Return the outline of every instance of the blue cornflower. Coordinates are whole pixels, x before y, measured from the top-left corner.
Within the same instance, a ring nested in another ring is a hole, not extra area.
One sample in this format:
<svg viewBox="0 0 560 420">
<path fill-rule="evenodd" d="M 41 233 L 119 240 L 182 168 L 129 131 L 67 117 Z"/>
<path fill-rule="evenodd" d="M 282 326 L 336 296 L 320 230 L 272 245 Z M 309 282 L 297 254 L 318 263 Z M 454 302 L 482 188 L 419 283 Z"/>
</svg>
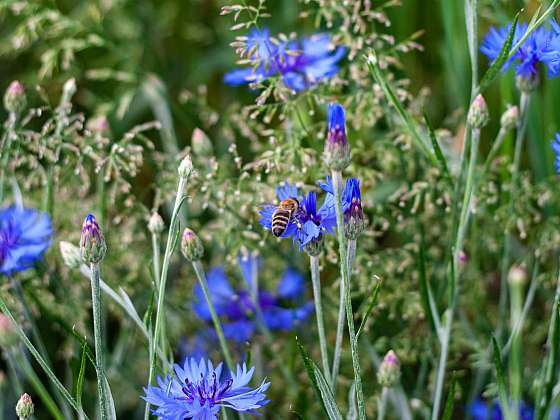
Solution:
<svg viewBox="0 0 560 420">
<path fill-rule="evenodd" d="M 0 209 L 0 273 L 9 274 L 30 268 L 42 255 L 51 243 L 52 229 L 51 221 L 47 213 L 41 212 L 37 210 L 28 208 L 20 208 L 14 206 Z"/>
<path fill-rule="evenodd" d="M 222 363 L 214 368 L 211 362 L 201 358 L 199 362 L 192 358 L 186 359 L 183 366 L 174 364 L 174 376 L 158 377 L 158 386 L 151 385 L 144 389 L 145 394 L 142 398 L 155 407 L 153 413 L 163 420 L 182 420 L 186 418 L 210 420 L 218 418 L 217 414 L 223 406 L 241 412 L 254 412 L 269 402 L 266 398 L 265 392 L 271 383 L 263 381 L 255 390 L 247 386 L 253 375 L 254 367 L 248 370 L 245 364 L 237 366 L 236 372 L 231 372 L 228 379 L 222 379 Z"/>
<path fill-rule="evenodd" d="M 556 76 L 559 69 L 555 66 L 550 64 L 552 57 L 548 56 L 551 51 L 552 41 L 557 37 L 557 33 L 553 30 L 541 26 L 531 33 L 515 53 L 504 65 L 502 70 L 505 71 L 515 62 L 517 75 L 530 80 L 535 78 L 538 73 L 538 64 L 541 62 L 547 64 L 549 71 L 549 77 Z M 480 51 L 493 61 L 497 58 L 511 28 L 511 24 L 498 28 L 491 27 L 481 43 Z M 512 45 L 516 45 L 526 33 L 528 27 L 526 23 L 519 23 L 516 28 Z"/>
<path fill-rule="evenodd" d="M 256 280 L 254 277 L 260 266 L 259 258 L 252 254 L 238 258 L 245 286 L 234 288 L 231 284 L 223 268 L 217 267 L 212 268 L 207 275 L 210 297 L 218 315 L 224 319 L 222 325 L 226 338 L 241 342 L 250 340 L 256 330 L 256 318 L 258 314 L 255 305 L 254 293 Z M 305 291 L 303 276 L 296 270 L 288 268 L 280 279 L 275 293 L 258 286 L 256 297 L 263 320 L 267 327 L 272 330 L 291 330 L 308 317 L 314 308 L 311 301 L 304 302 L 303 298 Z M 195 301 L 193 305 L 196 315 L 207 321 L 211 321 L 211 314 L 198 282 L 194 288 Z"/>
<path fill-rule="evenodd" d="M 498 399 L 491 402 L 486 402 L 479 397 L 467 406 L 467 410 L 473 420 L 503 420 L 503 415 Z M 534 416 L 534 408 L 522 401 L 519 407 L 519 420 L 533 420 Z"/>
<path fill-rule="evenodd" d="M 551 143 L 551 146 L 555 154 L 555 165 L 556 171 L 559 175 L 560 173 L 560 133 L 555 133 L 555 136 Z"/>
<path fill-rule="evenodd" d="M 345 109 L 341 104 L 335 103 L 329 103 L 327 110 L 327 139 L 324 148 L 324 159 L 326 164 L 329 169 L 333 169 L 341 171 L 347 167 L 350 161 L 350 151 L 346 131 L 346 114 Z"/>
<path fill-rule="evenodd" d="M 323 235 L 327 233 L 334 234 L 334 228 L 336 225 L 336 216 L 334 206 L 332 200 L 325 200 L 319 209 L 317 209 L 317 194 L 313 192 L 299 196 L 299 191 L 297 187 L 286 182 L 282 187 L 276 187 L 277 199 L 281 201 L 287 198 L 297 198 L 299 202 L 300 207 L 290 220 L 285 231 L 280 237 L 292 237 L 294 241 L 298 243 L 301 250 L 312 241 L 320 241 Z M 260 211 L 261 218 L 259 222 L 267 229 L 270 230 L 272 226 L 272 217 L 276 208 L 275 205 L 270 204 L 262 207 Z"/>
<path fill-rule="evenodd" d="M 281 75 L 284 83 L 287 87 L 295 91 L 301 91 L 338 72 L 339 68 L 338 63 L 345 54 L 345 47 L 340 47 L 333 49 L 330 44 L 330 35 L 323 33 L 316 34 L 302 39 L 276 43 L 271 41 L 269 30 L 265 28 L 261 30 L 254 29 L 250 32 L 247 42 L 247 50 L 255 49 L 254 53 L 250 58 L 254 60 L 259 60 L 259 64 L 256 68 L 250 67 L 234 70 L 225 74 L 224 81 L 229 85 L 240 85 L 255 82 L 260 82 L 274 75 Z"/>
</svg>

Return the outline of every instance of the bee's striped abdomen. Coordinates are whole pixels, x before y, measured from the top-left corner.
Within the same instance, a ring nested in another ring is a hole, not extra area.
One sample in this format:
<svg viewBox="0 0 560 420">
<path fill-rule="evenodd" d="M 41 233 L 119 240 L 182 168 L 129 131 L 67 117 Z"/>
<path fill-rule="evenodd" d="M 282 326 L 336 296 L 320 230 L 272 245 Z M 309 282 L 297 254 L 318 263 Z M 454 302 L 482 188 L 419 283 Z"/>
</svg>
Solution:
<svg viewBox="0 0 560 420">
<path fill-rule="evenodd" d="M 287 227 L 290 220 L 291 215 L 290 211 L 279 208 L 277 208 L 274 213 L 272 217 L 272 225 L 271 229 L 273 234 L 278 237 L 282 235 L 285 231 Z"/>
</svg>

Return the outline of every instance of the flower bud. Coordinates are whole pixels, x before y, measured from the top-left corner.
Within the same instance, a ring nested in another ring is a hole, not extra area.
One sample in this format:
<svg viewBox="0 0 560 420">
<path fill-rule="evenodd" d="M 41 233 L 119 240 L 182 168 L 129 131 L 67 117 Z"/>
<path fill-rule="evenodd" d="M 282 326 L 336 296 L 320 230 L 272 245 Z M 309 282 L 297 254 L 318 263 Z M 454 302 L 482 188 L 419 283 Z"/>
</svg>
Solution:
<svg viewBox="0 0 560 420">
<path fill-rule="evenodd" d="M 480 93 L 474 100 L 471 105 L 468 114 L 467 118 L 468 124 L 477 129 L 479 129 L 487 125 L 489 118 L 489 113 L 487 105 L 485 99 Z"/>
<path fill-rule="evenodd" d="M 324 239 L 325 239 L 323 234 L 322 234 L 316 239 L 314 239 L 307 243 L 304 247 L 305 252 L 310 256 L 318 256 L 322 252 L 324 243 Z"/>
<path fill-rule="evenodd" d="M 63 98 L 67 101 L 69 102 L 72 97 L 76 92 L 77 91 L 77 87 L 75 78 L 71 78 L 64 83 L 63 88 Z"/>
<path fill-rule="evenodd" d="M 165 224 L 162 218 L 157 211 L 153 211 L 150 217 L 148 224 L 148 230 L 153 234 L 160 234 L 165 228 Z"/>
<path fill-rule="evenodd" d="M 80 251 L 83 263 L 89 264 L 97 264 L 104 258 L 107 250 L 106 242 L 99 226 L 92 214 L 88 214 L 85 219 L 83 224 L 80 245 Z"/>
<path fill-rule="evenodd" d="M 110 131 L 110 127 L 109 122 L 106 116 L 99 116 L 88 120 L 87 128 L 94 133 L 103 135 L 108 133 Z"/>
<path fill-rule="evenodd" d="M 354 178 L 347 180 L 346 185 L 345 192 L 348 196 L 347 200 L 350 202 L 346 206 L 344 213 L 345 230 L 345 234 L 348 239 L 356 240 L 365 228 L 365 219 L 362 206 L 360 184 L 358 180 Z"/>
<path fill-rule="evenodd" d="M 10 113 L 16 114 L 20 114 L 25 108 L 27 104 L 27 100 L 25 91 L 24 86 L 17 80 L 12 82 L 7 89 L 4 96 L 4 105 L 6 110 Z"/>
<path fill-rule="evenodd" d="M 0 347 L 7 348 L 11 347 L 18 343 L 19 337 L 14 325 L 9 317 L 1 313 L 0 314 Z"/>
<path fill-rule="evenodd" d="M 528 93 L 532 92 L 537 89 L 539 83 L 539 79 L 538 75 L 527 77 L 521 75 L 516 77 L 516 85 L 520 92 Z"/>
<path fill-rule="evenodd" d="M 346 133 L 346 127 L 345 110 L 343 106 L 337 103 L 328 104 L 328 131 L 324 151 L 324 160 L 328 168 L 340 171 L 347 167 L 350 161 L 350 153 Z"/>
<path fill-rule="evenodd" d="M 526 283 L 527 279 L 527 272 L 522 266 L 514 265 L 510 268 L 510 270 L 508 274 L 508 281 L 510 285 L 515 286 L 522 286 Z"/>
<path fill-rule="evenodd" d="M 396 354 L 392 349 L 385 355 L 377 374 L 378 382 L 384 387 L 390 388 L 396 384 L 400 376 L 400 364 Z"/>
<path fill-rule="evenodd" d="M 510 130 L 516 127 L 519 119 L 519 108 L 516 106 L 509 106 L 507 110 L 503 113 L 501 119 L 500 118 L 501 127 L 506 130 Z"/>
<path fill-rule="evenodd" d="M 82 258 L 80 252 L 80 248 L 76 246 L 71 243 L 65 241 L 61 241 L 59 244 L 60 252 L 63 259 L 65 265 L 70 268 L 75 269 L 79 268 L 82 263 Z"/>
<path fill-rule="evenodd" d="M 197 155 L 207 157 L 212 155 L 213 151 L 213 147 L 211 142 L 208 136 L 199 128 L 195 128 L 192 134 L 191 140 L 191 144 L 194 154 Z"/>
<path fill-rule="evenodd" d="M 182 160 L 178 168 L 178 173 L 181 178 L 188 178 L 192 172 L 193 168 L 191 157 L 190 155 L 186 155 Z"/>
<path fill-rule="evenodd" d="M 204 248 L 202 242 L 198 236 L 189 228 L 185 228 L 182 235 L 181 246 L 181 250 L 185 258 L 191 262 L 200 260 L 204 254 Z"/>
<path fill-rule="evenodd" d="M 20 398 L 16 406 L 16 414 L 20 420 L 25 420 L 32 416 L 34 412 L 34 405 L 32 400 L 30 396 L 25 392 Z"/>
</svg>

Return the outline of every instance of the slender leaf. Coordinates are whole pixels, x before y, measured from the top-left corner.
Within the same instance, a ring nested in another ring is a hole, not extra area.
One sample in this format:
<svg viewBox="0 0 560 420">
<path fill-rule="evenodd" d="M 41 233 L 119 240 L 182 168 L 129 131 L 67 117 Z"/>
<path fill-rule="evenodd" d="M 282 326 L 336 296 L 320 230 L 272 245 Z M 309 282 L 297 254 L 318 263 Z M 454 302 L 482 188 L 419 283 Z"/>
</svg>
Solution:
<svg viewBox="0 0 560 420">
<path fill-rule="evenodd" d="M 492 336 L 493 349 L 494 357 L 494 363 L 496 371 L 498 394 L 502 410 L 505 414 L 509 412 L 509 406 L 507 394 L 505 377 L 503 364 L 500 349 L 494 336 Z M 508 418 L 507 414 L 505 417 Z"/>
<path fill-rule="evenodd" d="M 443 415 L 442 420 L 451 420 L 452 418 L 454 405 L 454 401 L 456 382 L 456 375 L 455 370 L 452 375 L 451 384 L 448 395 Z"/>
<path fill-rule="evenodd" d="M 360 325 L 356 333 L 355 340 L 357 342 L 365 326 L 368 319 L 372 312 L 377 301 L 377 299 L 382 282 L 383 281 L 379 280 L 374 287 L 368 306 L 363 317 Z"/>
<path fill-rule="evenodd" d="M 309 357 L 303 346 L 299 342 L 296 337 L 297 344 L 308 375 L 317 397 L 329 419 L 334 420 L 342 420 L 343 418 L 339 408 L 338 408 L 331 390 L 320 369 Z"/>
<path fill-rule="evenodd" d="M 370 55 L 367 59 L 367 64 L 370 71 L 381 88 L 389 102 L 395 107 L 405 126 L 415 143 L 422 153 L 434 163 L 438 163 L 437 159 L 429 148 L 426 141 L 419 133 L 414 120 L 405 109 L 403 106 L 379 67 L 374 51 L 372 50 Z"/>
<path fill-rule="evenodd" d="M 428 281 L 426 276 L 425 259 L 423 236 L 423 231 L 422 233 L 422 240 L 420 244 L 418 257 L 419 279 L 420 283 L 421 301 L 424 308 L 424 312 L 427 314 L 430 325 L 435 333 L 439 335 L 439 317 L 429 282 Z"/>
<path fill-rule="evenodd" d="M 426 112 L 424 112 L 424 120 L 426 125 L 428 129 L 429 135 L 435 154 L 440 166 L 442 172 L 447 181 L 452 185 L 453 183 L 451 175 L 448 168 L 447 160 L 444 155 L 440 147 L 436 136 L 428 116 Z"/>
<path fill-rule="evenodd" d="M 480 82 L 478 89 L 478 93 L 482 93 L 494 80 L 498 75 L 500 73 L 503 66 L 506 62 L 508 60 L 514 37 L 519 17 L 519 11 L 515 17 L 509 31 L 504 43 L 497 57 L 486 72 Z"/>
<path fill-rule="evenodd" d="M 86 367 L 87 356 L 86 351 L 86 347 L 84 344 L 82 347 L 82 354 L 80 366 L 76 387 L 76 399 L 78 407 L 82 409 L 82 402 L 83 386 L 85 377 Z"/>
</svg>

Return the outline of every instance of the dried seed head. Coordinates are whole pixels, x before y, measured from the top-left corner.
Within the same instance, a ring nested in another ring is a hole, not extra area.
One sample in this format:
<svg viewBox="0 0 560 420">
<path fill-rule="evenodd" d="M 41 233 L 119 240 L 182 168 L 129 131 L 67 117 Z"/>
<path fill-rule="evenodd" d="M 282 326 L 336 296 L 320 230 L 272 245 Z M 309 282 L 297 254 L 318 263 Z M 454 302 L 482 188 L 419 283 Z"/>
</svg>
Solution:
<svg viewBox="0 0 560 420">
<path fill-rule="evenodd" d="M 105 256 L 107 249 L 105 239 L 97 222 L 92 214 L 88 214 L 85 219 L 83 224 L 80 245 L 80 249 L 82 261 L 87 264 L 96 264 L 102 261 Z"/>
</svg>

